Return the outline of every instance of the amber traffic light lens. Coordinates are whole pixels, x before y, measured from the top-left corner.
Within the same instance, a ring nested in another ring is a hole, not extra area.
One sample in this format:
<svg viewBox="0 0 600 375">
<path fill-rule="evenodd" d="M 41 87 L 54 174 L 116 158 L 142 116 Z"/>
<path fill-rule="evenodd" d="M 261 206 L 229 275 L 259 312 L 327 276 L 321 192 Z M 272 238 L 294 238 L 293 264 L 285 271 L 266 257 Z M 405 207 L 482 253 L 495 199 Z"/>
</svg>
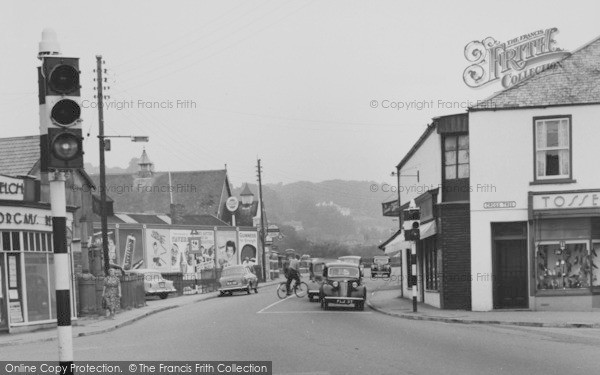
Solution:
<svg viewBox="0 0 600 375">
<path fill-rule="evenodd" d="M 78 70 L 74 67 L 69 65 L 58 65 L 50 74 L 49 83 L 50 87 L 54 90 L 60 93 L 65 94 L 70 93 L 79 89 L 79 74 Z"/>
<path fill-rule="evenodd" d="M 78 103 L 72 100 L 68 99 L 62 99 L 55 104 L 52 109 L 51 113 L 51 117 L 58 125 L 63 126 L 69 126 L 73 125 L 80 117 L 81 113 L 81 109 Z"/>
<path fill-rule="evenodd" d="M 52 151 L 58 159 L 67 161 L 73 159 L 79 155 L 80 149 L 80 143 L 76 135 L 69 133 L 61 133 L 55 137 L 52 143 Z"/>
</svg>

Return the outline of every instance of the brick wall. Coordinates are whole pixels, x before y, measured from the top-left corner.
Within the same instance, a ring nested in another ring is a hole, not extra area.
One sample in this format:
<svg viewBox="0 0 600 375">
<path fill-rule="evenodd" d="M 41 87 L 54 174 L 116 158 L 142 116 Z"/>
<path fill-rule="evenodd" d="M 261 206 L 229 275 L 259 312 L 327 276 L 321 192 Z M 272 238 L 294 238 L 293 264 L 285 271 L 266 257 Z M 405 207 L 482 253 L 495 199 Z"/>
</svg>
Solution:
<svg viewBox="0 0 600 375">
<path fill-rule="evenodd" d="M 470 255 L 470 208 L 469 203 L 444 203 L 439 206 L 439 212 L 441 232 L 438 245 L 442 253 L 441 283 L 440 287 L 441 297 L 441 308 L 446 309 L 471 309 L 471 278 Z"/>
</svg>

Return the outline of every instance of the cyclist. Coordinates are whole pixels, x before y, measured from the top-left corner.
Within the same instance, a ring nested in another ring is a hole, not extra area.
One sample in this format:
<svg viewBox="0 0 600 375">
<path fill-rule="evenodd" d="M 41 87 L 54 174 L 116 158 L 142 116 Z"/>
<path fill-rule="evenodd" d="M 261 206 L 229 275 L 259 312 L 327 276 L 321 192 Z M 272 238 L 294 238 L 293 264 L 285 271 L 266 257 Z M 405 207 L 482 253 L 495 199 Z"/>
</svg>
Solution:
<svg viewBox="0 0 600 375">
<path fill-rule="evenodd" d="M 299 264 L 300 266 L 300 257 L 297 253 L 294 259 L 292 256 L 289 263 L 287 275 L 286 290 L 288 296 L 291 295 L 290 286 L 292 280 L 295 280 L 295 286 L 299 285 L 300 281 Z"/>
</svg>

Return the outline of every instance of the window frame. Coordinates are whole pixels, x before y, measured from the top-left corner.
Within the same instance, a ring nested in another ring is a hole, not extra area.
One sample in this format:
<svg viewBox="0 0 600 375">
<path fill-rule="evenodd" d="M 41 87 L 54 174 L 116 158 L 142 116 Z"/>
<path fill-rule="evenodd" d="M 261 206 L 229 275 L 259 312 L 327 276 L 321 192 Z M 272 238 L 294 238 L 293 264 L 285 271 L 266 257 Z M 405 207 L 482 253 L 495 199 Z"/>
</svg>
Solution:
<svg viewBox="0 0 600 375">
<path fill-rule="evenodd" d="M 462 180 L 470 178 L 470 138 L 469 133 L 453 133 L 451 134 L 445 134 L 442 138 L 442 166 L 443 180 Z M 469 156 L 469 163 L 459 163 L 459 153 L 462 149 L 459 149 L 459 137 L 464 136 L 468 137 L 469 142 L 469 146 L 466 150 Z M 455 150 L 456 156 L 453 165 L 447 165 L 446 153 L 451 151 L 447 151 L 446 146 L 446 140 L 450 138 L 455 138 Z M 468 165 L 468 177 L 459 177 L 459 165 Z M 454 168 L 455 178 L 447 178 L 446 167 L 453 167 Z"/>
<path fill-rule="evenodd" d="M 572 180 L 573 172 L 573 152 L 572 141 L 573 137 L 572 130 L 572 115 L 554 115 L 550 116 L 536 116 L 532 118 L 533 140 L 533 172 L 534 182 L 566 181 Z M 569 138 L 568 142 L 569 160 L 569 171 L 568 175 L 544 176 L 538 176 L 537 163 L 538 165 L 537 154 L 537 121 L 558 120 L 562 120 L 567 118 L 568 122 L 568 128 Z"/>
</svg>

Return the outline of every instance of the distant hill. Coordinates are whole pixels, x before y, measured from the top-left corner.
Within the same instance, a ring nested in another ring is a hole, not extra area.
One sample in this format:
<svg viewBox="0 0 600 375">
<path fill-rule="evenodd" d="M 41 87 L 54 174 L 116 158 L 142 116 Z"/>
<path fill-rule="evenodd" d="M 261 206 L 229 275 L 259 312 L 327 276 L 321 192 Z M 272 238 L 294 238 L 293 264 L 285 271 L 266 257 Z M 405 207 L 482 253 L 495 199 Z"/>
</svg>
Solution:
<svg viewBox="0 0 600 375">
<path fill-rule="evenodd" d="M 355 181 L 331 180 L 317 183 L 303 181 L 287 184 L 269 184 L 263 185 L 264 202 L 269 222 L 294 227 L 298 233 L 310 241 L 322 243 L 329 242 L 336 242 L 351 246 L 366 245 L 375 245 L 388 238 L 394 225 L 391 219 L 382 216 L 381 203 L 390 197 L 390 193 L 376 192 L 371 192 L 371 185 L 378 183 L 371 181 Z M 258 185 L 249 185 L 258 200 Z M 241 191 L 242 186 L 233 189 L 233 194 L 238 196 Z"/>
</svg>

